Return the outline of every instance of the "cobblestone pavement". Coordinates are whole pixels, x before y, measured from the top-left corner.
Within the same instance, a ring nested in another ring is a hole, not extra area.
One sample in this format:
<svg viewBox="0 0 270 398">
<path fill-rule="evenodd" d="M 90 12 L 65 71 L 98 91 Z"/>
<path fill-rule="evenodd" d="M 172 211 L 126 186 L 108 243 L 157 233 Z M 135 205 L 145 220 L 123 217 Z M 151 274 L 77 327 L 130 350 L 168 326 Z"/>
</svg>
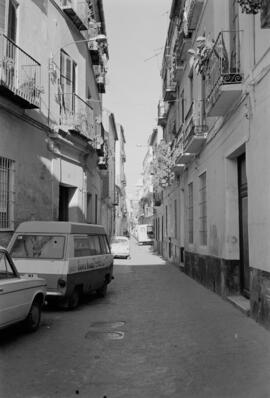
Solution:
<svg viewBox="0 0 270 398">
<path fill-rule="evenodd" d="M 181 272 L 176 266 L 167 264 L 151 253 L 151 247 L 138 247 L 132 240 L 131 260 L 116 260 L 114 280 L 108 290 L 108 296 L 104 299 L 86 300 L 77 311 L 66 312 L 54 310 L 45 312 L 40 330 L 32 336 L 25 335 L 5 336 L 0 346 L 0 362 L 2 394 L 1 398 L 12 397 L 43 398 L 47 397 L 132 398 L 193 397 L 206 398 L 270 398 L 270 333 L 220 297 L 204 288 Z"/>
</svg>

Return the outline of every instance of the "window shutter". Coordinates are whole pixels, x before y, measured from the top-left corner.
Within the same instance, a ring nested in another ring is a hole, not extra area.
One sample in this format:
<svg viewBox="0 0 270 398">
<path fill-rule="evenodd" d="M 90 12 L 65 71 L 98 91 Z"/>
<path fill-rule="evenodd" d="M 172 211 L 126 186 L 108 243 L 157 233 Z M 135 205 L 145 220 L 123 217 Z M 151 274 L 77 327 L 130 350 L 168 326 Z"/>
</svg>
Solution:
<svg viewBox="0 0 270 398">
<path fill-rule="evenodd" d="M 261 28 L 265 29 L 266 28 L 270 28 L 270 5 L 268 0 L 263 0 L 262 2 L 261 19 Z"/>
<path fill-rule="evenodd" d="M 9 38 L 15 42 L 16 40 L 17 21 L 16 8 L 15 4 L 12 3 L 12 0 L 9 5 L 8 20 L 8 30 L 7 34 Z"/>
<path fill-rule="evenodd" d="M 0 34 L 5 32 L 5 6 L 6 0 L 0 0 Z"/>
</svg>

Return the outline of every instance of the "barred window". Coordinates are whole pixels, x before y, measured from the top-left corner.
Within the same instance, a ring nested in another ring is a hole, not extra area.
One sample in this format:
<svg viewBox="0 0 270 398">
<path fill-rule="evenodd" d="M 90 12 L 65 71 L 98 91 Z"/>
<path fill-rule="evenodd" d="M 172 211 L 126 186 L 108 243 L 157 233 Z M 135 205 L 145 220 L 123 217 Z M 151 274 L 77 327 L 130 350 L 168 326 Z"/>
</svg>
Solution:
<svg viewBox="0 0 270 398">
<path fill-rule="evenodd" d="M 200 177 L 200 199 L 199 203 L 200 213 L 200 244 L 203 245 L 207 245 L 207 201 L 206 180 L 206 172 L 204 172 Z"/>
<path fill-rule="evenodd" d="M 14 183 L 13 178 L 14 166 L 14 162 L 11 160 L 6 158 L 0 157 L 0 229 L 6 229 L 13 228 L 13 187 Z"/>
<path fill-rule="evenodd" d="M 188 241 L 191 245 L 193 242 L 193 223 L 194 225 L 193 219 L 194 215 L 193 210 L 193 183 L 189 183 L 188 186 Z"/>
</svg>

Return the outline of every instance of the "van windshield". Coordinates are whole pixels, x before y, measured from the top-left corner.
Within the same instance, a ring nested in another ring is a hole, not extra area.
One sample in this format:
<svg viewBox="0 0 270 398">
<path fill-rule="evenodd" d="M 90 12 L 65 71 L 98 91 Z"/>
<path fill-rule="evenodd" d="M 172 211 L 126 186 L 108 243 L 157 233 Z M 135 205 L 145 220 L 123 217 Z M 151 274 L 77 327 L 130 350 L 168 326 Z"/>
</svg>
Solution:
<svg viewBox="0 0 270 398">
<path fill-rule="evenodd" d="M 43 235 L 18 235 L 12 247 L 11 252 L 12 257 L 17 258 L 29 258 L 52 259 L 59 259 L 63 258 L 64 252 L 65 236 Z"/>
</svg>

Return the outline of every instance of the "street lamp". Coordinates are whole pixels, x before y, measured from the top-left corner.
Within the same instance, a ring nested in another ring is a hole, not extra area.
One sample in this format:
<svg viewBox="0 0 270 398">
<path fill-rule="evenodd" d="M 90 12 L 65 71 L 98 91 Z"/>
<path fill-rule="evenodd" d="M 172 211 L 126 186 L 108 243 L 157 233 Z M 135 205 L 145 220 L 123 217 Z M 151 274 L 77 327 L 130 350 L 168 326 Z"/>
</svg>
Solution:
<svg viewBox="0 0 270 398">
<path fill-rule="evenodd" d="M 57 49 L 50 57 L 50 65 L 52 61 L 53 63 L 53 59 L 57 52 L 61 49 L 70 45 L 74 44 L 78 44 L 82 43 L 95 41 L 99 42 L 106 41 L 107 39 L 106 35 L 102 34 L 100 34 L 91 38 L 74 41 L 69 42 L 64 44 Z"/>
</svg>

